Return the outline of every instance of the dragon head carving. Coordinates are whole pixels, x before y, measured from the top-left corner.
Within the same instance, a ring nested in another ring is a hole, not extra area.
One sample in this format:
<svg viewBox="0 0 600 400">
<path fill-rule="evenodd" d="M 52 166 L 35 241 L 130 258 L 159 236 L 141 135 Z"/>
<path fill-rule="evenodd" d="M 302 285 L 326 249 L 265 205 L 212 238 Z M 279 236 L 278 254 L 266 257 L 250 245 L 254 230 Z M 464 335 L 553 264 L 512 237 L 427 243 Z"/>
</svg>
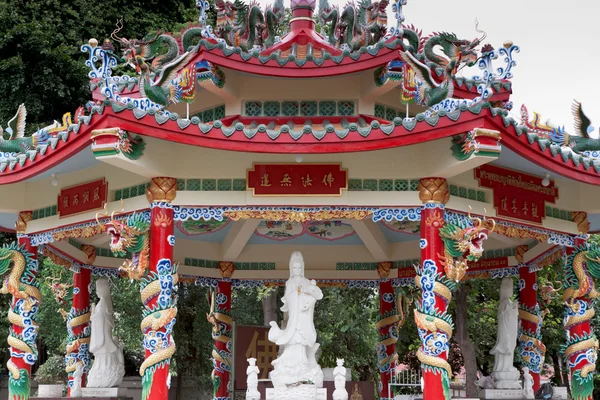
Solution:
<svg viewBox="0 0 600 400">
<path fill-rule="evenodd" d="M 120 270 L 124 272 L 132 279 L 140 279 L 143 275 L 148 266 L 149 250 L 149 221 L 145 214 L 134 213 L 125 219 L 121 220 L 115 219 L 116 211 L 113 211 L 108 222 L 104 224 L 100 222 L 99 218 L 100 212 L 96 216 L 97 222 L 108 234 L 110 238 L 109 246 L 111 250 L 116 256 L 125 257 L 127 253 L 131 253 L 132 258 L 125 261 Z M 109 212 L 105 211 L 104 215 L 107 216 Z"/>
<path fill-rule="evenodd" d="M 486 227 L 486 218 L 482 218 L 472 217 L 469 213 L 469 218 L 474 221 L 473 226 L 462 227 L 454 224 L 448 223 L 440 230 L 440 234 L 445 246 L 444 254 L 439 256 L 444 267 L 448 278 L 457 282 L 463 278 L 468 268 L 467 261 L 476 262 L 482 257 L 484 249 L 483 244 L 495 227 L 495 221 L 491 219 L 491 230 Z"/>
</svg>

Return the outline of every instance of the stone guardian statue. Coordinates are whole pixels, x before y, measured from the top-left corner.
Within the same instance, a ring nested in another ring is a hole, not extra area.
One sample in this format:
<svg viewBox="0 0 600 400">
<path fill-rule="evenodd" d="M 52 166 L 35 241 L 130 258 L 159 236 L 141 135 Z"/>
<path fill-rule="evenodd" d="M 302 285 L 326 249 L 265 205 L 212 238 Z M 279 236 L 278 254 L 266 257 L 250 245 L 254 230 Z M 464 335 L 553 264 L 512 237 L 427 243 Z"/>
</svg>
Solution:
<svg viewBox="0 0 600 400">
<path fill-rule="evenodd" d="M 348 400 L 348 393 L 346 389 L 346 368 L 342 365 L 344 365 L 344 359 L 337 359 L 336 361 L 337 365 L 333 372 L 335 389 L 332 396 L 333 400 Z"/>
<path fill-rule="evenodd" d="M 260 400 L 260 393 L 258 390 L 258 379 L 259 369 L 256 365 L 256 358 L 249 358 L 247 360 L 249 364 L 246 371 L 247 375 L 247 383 L 246 400 Z"/>
<path fill-rule="evenodd" d="M 323 373 L 316 360 L 316 355 L 319 345 L 316 341 L 317 337 L 315 327 L 313 322 L 314 310 L 317 301 L 323 298 L 322 290 L 316 285 L 316 281 L 305 278 L 304 273 L 304 261 L 301 253 L 295 250 L 290 257 L 290 277 L 285 286 L 285 293 L 282 299 L 283 305 L 280 309 L 288 314 L 288 320 L 285 329 L 280 329 L 275 321 L 270 322 L 271 327 L 268 336 L 269 340 L 284 348 L 278 358 L 272 362 L 274 369 L 270 375 L 275 389 L 280 388 L 285 388 L 290 385 L 311 384 L 320 389 L 323 385 Z"/>
<path fill-rule="evenodd" d="M 496 343 L 490 353 L 495 356 L 495 362 L 492 375 L 494 379 L 496 389 L 522 389 L 519 381 L 520 375 L 519 371 L 513 366 L 515 348 L 517 343 L 518 325 L 518 302 L 510 300 L 513 295 L 513 282 L 512 278 L 508 277 L 502 280 L 500 291 L 500 299 L 498 311 L 498 326 Z"/>
<path fill-rule="evenodd" d="M 91 333 L 90 352 L 94 354 L 94 363 L 88 375 L 87 383 L 87 387 L 94 388 L 107 388 L 119 386 L 122 382 L 124 374 L 124 361 L 122 348 L 118 342 L 117 338 L 112 336 L 112 331 L 114 327 L 114 322 L 112 301 L 110 293 L 110 285 L 108 279 L 98 279 L 96 282 L 96 292 L 99 298 L 98 303 L 92 307 L 91 322 Z"/>
</svg>

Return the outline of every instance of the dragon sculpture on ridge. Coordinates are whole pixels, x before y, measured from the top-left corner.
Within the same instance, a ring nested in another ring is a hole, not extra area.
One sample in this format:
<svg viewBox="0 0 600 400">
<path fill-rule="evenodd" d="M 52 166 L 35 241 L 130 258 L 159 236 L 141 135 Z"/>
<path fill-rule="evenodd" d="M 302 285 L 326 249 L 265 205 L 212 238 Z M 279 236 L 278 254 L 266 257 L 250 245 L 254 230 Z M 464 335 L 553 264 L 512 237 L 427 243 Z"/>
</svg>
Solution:
<svg viewBox="0 0 600 400">
<path fill-rule="evenodd" d="M 258 3 L 253 2 L 246 4 L 240 0 L 236 0 L 232 2 L 225 0 L 216 0 L 215 5 L 217 9 L 217 21 L 215 31 L 217 37 L 224 40 L 229 46 L 238 47 L 247 52 L 251 50 L 256 46 L 268 48 L 272 46 L 275 42 L 275 38 L 280 25 L 283 21 L 285 14 L 283 0 L 276 0 L 273 5 L 269 5 L 263 13 Z"/>
<path fill-rule="evenodd" d="M 413 51 L 400 51 L 400 56 L 403 61 L 410 66 L 422 84 L 417 95 L 417 101 L 421 104 L 430 107 L 439 103 L 448 98 L 452 98 L 454 93 L 454 78 L 459 70 L 464 66 L 474 66 L 478 59 L 478 53 L 476 49 L 486 37 L 485 33 L 480 37 L 471 41 L 458 39 L 454 33 L 441 32 L 432 34 L 430 37 L 423 39 L 422 52 L 417 53 Z M 439 84 L 432 73 L 437 68 L 443 68 L 443 80 Z M 435 53 L 438 48 L 442 51 L 443 56 Z"/>
<path fill-rule="evenodd" d="M 338 6 L 331 6 L 328 0 L 320 0 L 318 16 L 322 25 L 327 27 L 327 38 L 330 44 L 341 47 L 346 44 L 351 51 L 356 51 L 362 47 L 372 45 L 383 39 L 387 31 L 387 16 L 386 9 L 390 0 L 383 0 L 372 2 L 369 0 L 361 0 L 357 6 L 353 1 L 346 4 L 341 12 Z M 414 39 L 414 35 L 409 38 Z"/>
</svg>

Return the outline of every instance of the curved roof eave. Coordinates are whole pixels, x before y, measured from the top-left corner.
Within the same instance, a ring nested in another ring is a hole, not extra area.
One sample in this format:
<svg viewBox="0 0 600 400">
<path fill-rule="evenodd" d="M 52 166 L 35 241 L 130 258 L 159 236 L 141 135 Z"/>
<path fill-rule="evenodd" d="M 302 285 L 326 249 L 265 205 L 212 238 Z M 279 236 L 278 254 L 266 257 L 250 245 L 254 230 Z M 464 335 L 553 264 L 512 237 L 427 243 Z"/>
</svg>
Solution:
<svg viewBox="0 0 600 400">
<path fill-rule="evenodd" d="M 39 152 L 33 156 L 20 155 L 7 167 L 6 160 L 0 162 L 0 184 L 13 183 L 27 179 L 53 167 L 92 143 L 92 130 L 117 127 L 137 134 L 184 144 L 225 150 L 264 153 L 312 153 L 316 154 L 367 151 L 404 146 L 465 133 L 478 127 L 501 131 L 501 143 L 519 155 L 561 176 L 589 184 L 600 185 L 600 162 L 574 153 L 545 139 L 539 139 L 517 123 L 512 117 L 503 115 L 503 110 L 491 108 L 489 103 L 458 109 L 450 113 L 442 112 L 438 115 L 429 117 L 420 114 L 415 118 L 404 120 L 397 118 L 388 124 L 374 119 L 367 124 L 350 123 L 346 128 L 333 128 L 320 131 L 305 125 L 298 130 L 282 127 L 278 130 L 272 130 L 263 125 L 244 125 L 234 116 L 208 124 L 201 123 L 196 116 L 190 120 L 180 119 L 175 113 L 169 117 L 128 107 L 122 104 L 106 101 L 100 106 L 94 106 L 91 115 L 82 117 L 80 124 L 70 126 L 65 139 L 58 140 L 54 148 L 48 147 L 44 153 Z"/>
</svg>

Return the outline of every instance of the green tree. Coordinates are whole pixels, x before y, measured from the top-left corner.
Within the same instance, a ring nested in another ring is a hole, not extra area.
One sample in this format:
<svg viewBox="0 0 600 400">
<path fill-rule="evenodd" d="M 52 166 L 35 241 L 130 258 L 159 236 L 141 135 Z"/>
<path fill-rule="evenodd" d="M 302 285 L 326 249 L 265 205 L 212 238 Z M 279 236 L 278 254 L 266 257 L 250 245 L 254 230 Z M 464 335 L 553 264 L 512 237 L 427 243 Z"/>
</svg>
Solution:
<svg viewBox="0 0 600 400">
<path fill-rule="evenodd" d="M 101 41 L 115 29 L 115 23 L 123 16 L 124 28 L 118 35 L 129 38 L 139 38 L 151 31 L 162 29 L 168 31 L 187 23 L 197 21 L 199 13 L 195 5 L 195 0 L 134 0 L 126 2 L 119 0 L 106 0 L 101 2 L 44 0 L 29 1 L 13 0 L 0 0 L 0 25 L 4 31 L 0 38 L 0 99 L 0 123 L 4 126 L 15 113 L 19 104 L 25 103 L 28 111 L 28 134 L 34 128 L 59 118 L 64 112 L 72 112 L 90 99 L 88 71 L 84 64 L 85 55 L 80 52 L 80 46 L 93 37 Z M 214 10 L 209 13 L 209 21 L 215 17 Z"/>
</svg>

